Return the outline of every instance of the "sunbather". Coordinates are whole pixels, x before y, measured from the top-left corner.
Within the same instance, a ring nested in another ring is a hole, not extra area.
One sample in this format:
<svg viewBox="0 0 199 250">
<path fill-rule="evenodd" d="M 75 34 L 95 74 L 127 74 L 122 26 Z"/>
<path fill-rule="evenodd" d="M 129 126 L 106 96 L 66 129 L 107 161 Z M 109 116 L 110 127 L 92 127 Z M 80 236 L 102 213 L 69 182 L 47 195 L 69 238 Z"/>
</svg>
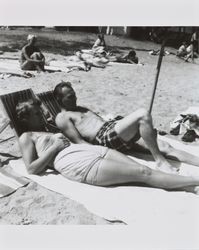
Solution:
<svg viewBox="0 0 199 250">
<path fill-rule="evenodd" d="M 68 82 L 62 82 L 56 86 L 54 90 L 54 95 L 58 102 L 62 110 L 63 111 L 56 116 L 56 124 L 67 137 L 74 143 L 81 143 L 86 140 L 88 142 L 96 145 L 100 145 L 115 149 L 122 152 L 126 152 L 138 150 L 150 151 L 161 170 L 167 172 L 173 172 L 173 168 L 171 166 L 162 154 L 173 159 L 176 159 L 182 162 L 194 165 L 199 166 L 199 158 L 185 152 L 176 149 L 166 142 L 156 139 L 156 133 L 153 127 L 151 115 L 144 109 L 140 109 L 132 113 L 125 117 L 121 117 L 121 116 L 107 122 L 101 117 L 94 112 L 86 108 L 80 107 L 76 105 L 76 95 L 70 83 Z"/>
<path fill-rule="evenodd" d="M 92 185 L 107 186 L 117 184 L 130 183 L 137 182 L 146 184 L 157 188 L 187 190 L 187 188 L 192 188 L 189 191 L 197 192 L 197 185 L 199 185 L 199 177 L 190 177 L 180 176 L 173 174 L 168 174 L 157 170 L 153 170 L 143 165 L 137 163 L 123 154 L 108 148 L 101 146 L 97 146 L 91 145 L 85 142 L 81 144 L 72 144 L 62 133 L 54 134 L 49 132 L 45 132 L 45 124 L 42 112 L 38 102 L 30 99 L 29 101 L 17 104 L 16 110 L 19 124 L 25 131 L 19 138 L 20 147 L 25 164 L 29 173 L 32 174 L 40 174 L 48 168 L 54 168 L 65 177 L 74 181 L 87 183 Z"/>
<path fill-rule="evenodd" d="M 134 64 L 138 64 L 138 56 L 137 58 L 135 50 L 131 49 L 133 50 L 130 50 L 128 54 L 123 56 L 116 57 L 116 61 L 115 59 L 116 62 L 125 63 Z"/>
<path fill-rule="evenodd" d="M 177 51 L 177 54 L 176 55 L 181 58 L 184 58 L 187 54 L 187 49 L 186 51 L 187 47 L 187 43 L 185 42 L 184 41 Z"/>
<path fill-rule="evenodd" d="M 185 59 L 185 60 L 187 63 L 190 58 L 191 58 L 193 62 L 194 60 L 194 43 L 192 40 L 190 44 L 186 49 L 187 56 L 186 54 Z"/>
<path fill-rule="evenodd" d="M 104 34 L 98 34 L 98 37 L 94 44 L 92 48 L 93 52 L 96 53 L 102 54 L 105 53 L 106 45 L 104 37 Z"/>
<path fill-rule="evenodd" d="M 105 68 L 105 67 L 109 61 L 109 60 L 104 57 L 99 57 L 91 54 L 85 53 L 80 52 L 82 51 L 77 51 L 76 54 L 77 57 L 84 62 L 85 62 L 85 64 L 91 67 L 91 66 L 99 68 Z"/>
<path fill-rule="evenodd" d="M 39 48 L 35 46 L 37 39 L 38 38 L 34 35 L 29 34 L 27 38 L 28 44 L 23 47 L 22 50 L 20 60 L 20 66 L 22 70 L 31 70 L 44 71 L 45 59 L 44 55 L 41 52 Z"/>
</svg>

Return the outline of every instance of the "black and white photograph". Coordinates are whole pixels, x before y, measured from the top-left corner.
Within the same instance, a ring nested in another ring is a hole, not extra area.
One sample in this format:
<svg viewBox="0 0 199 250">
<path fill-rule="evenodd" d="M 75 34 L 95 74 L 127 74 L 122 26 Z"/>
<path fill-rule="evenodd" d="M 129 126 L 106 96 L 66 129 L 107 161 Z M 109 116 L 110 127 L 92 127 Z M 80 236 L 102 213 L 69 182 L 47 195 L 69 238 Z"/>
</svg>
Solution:
<svg viewBox="0 0 199 250">
<path fill-rule="evenodd" d="M 177 240 L 185 235 L 184 229 L 191 232 L 192 241 L 186 240 L 183 249 L 197 249 L 199 225 L 199 88 L 199 23 L 156 24 L 152 22 L 141 24 L 114 25 L 110 22 L 84 24 L 79 19 L 79 25 L 68 22 L 58 23 L 51 20 L 49 22 L 17 23 L 4 22 L 0 23 L 0 226 L 24 226 L 29 229 L 33 226 L 68 226 L 67 231 L 74 226 L 84 226 L 98 229 L 102 225 L 106 232 L 110 229 L 128 230 L 129 237 L 133 240 L 131 229 L 140 233 L 144 239 L 153 234 L 163 233 L 168 242 L 170 234 Z M 128 243 L 128 247 L 101 246 L 81 249 L 139 249 Z M 155 249 L 178 249 L 165 247 L 158 242 Z M 73 238 L 78 242 L 78 236 Z"/>
</svg>

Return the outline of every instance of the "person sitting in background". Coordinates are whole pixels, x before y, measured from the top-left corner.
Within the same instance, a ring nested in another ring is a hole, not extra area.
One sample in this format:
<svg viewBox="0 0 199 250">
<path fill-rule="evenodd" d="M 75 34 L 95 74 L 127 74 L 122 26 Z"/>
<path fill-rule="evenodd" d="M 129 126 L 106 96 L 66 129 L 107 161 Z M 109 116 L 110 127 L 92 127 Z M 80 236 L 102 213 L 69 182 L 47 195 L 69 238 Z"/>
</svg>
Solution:
<svg viewBox="0 0 199 250">
<path fill-rule="evenodd" d="M 185 59 L 185 60 L 187 63 L 190 58 L 191 58 L 193 63 L 194 59 L 194 43 L 192 40 L 190 44 L 186 49 L 186 52 L 187 54 L 184 59 Z"/>
<path fill-rule="evenodd" d="M 106 45 L 104 37 L 104 34 L 98 34 L 98 37 L 94 44 L 92 48 L 93 53 L 98 54 L 106 54 Z"/>
<path fill-rule="evenodd" d="M 124 117 L 120 116 L 108 121 L 106 121 L 100 116 L 91 110 L 77 105 L 77 100 L 75 92 L 70 82 L 61 82 L 54 88 L 54 95 L 61 108 L 61 112 L 57 116 L 55 120 L 58 127 L 66 137 L 67 137 L 74 143 L 81 143 L 85 141 L 97 145 L 105 146 L 119 151 L 125 153 L 132 153 L 137 151 L 146 152 L 150 152 L 154 158 L 160 170 L 167 172 L 177 172 L 170 164 L 165 157 L 177 160 L 194 165 L 199 166 L 199 158 L 186 152 L 175 149 L 168 143 L 158 139 L 156 131 L 153 127 L 152 118 L 149 112 L 143 108 L 135 111 Z"/>
<path fill-rule="evenodd" d="M 73 181 L 99 186 L 106 186 L 124 184 L 137 183 L 146 184 L 153 187 L 162 189 L 187 191 L 195 193 L 198 193 L 199 177 L 188 177 L 165 173 L 158 170 L 154 170 L 138 163 L 124 155 L 123 154 L 109 148 L 97 145 L 98 146 L 91 145 L 84 141 L 80 144 L 71 143 L 63 134 L 59 133 L 55 134 L 50 132 L 46 132 L 44 118 L 39 103 L 32 100 L 19 103 L 16 107 L 16 111 L 19 124 L 24 130 L 24 133 L 20 136 L 19 141 L 23 159 L 29 174 L 41 174 L 49 168 L 54 169 L 67 178 Z"/>
<path fill-rule="evenodd" d="M 192 33 L 191 42 L 193 42 L 194 50 L 196 53 L 199 53 L 199 30 L 196 28 L 193 34 Z"/>
<path fill-rule="evenodd" d="M 20 66 L 22 70 L 31 70 L 44 71 L 45 59 L 44 55 L 41 53 L 40 49 L 36 46 L 35 45 L 37 41 L 37 37 L 34 35 L 30 34 L 27 38 L 28 44 L 23 47 L 22 50 L 20 60 Z"/>
<path fill-rule="evenodd" d="M 184 58 L 187 54 L 187 43 L 185 42 L 184 41 L 177 51 L 177 54 L 176 55 L 181 58 Z"/>
</svg>

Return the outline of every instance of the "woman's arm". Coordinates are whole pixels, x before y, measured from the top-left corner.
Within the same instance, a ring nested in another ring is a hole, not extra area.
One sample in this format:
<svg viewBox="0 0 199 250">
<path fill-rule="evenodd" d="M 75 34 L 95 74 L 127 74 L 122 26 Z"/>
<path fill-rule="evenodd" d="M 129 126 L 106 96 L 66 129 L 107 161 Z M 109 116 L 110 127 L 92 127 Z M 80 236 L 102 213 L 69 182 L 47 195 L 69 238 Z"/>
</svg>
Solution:
<svg viewBox="0 0 199 250">
<path fill-rule="evenodd" d="M 62 144 L 61 146 L 56 143 L 55 143 L 51 146 L 38 158 L 34 142 L 33 142 L 31 137 L 30 134 L 26 133 L 19 138 L 19 142 L 23 158 L 29 174 L 38 174 L 40 173 L 47 168 L 48 165 L 53 159 L 60 150 L 64 148 Z"/>
</svg>

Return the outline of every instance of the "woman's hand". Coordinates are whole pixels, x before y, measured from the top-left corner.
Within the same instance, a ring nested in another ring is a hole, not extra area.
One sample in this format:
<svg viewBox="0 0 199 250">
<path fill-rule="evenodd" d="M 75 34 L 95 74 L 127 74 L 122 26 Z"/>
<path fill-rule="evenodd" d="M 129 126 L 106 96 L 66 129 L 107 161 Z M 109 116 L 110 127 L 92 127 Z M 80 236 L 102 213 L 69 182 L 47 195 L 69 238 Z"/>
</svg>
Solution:
<svg viewBox="0 0 199 250">
<path fill-rule="evenodd" d="M 70 145 L 70 143 L 66 137 L 61 133 L 58 133 L 54 135 L 53 134 L 54 142 L 53 146 L 57 152 L 59 152 L 65 148 L 66 147 Z"/>
</svg>

